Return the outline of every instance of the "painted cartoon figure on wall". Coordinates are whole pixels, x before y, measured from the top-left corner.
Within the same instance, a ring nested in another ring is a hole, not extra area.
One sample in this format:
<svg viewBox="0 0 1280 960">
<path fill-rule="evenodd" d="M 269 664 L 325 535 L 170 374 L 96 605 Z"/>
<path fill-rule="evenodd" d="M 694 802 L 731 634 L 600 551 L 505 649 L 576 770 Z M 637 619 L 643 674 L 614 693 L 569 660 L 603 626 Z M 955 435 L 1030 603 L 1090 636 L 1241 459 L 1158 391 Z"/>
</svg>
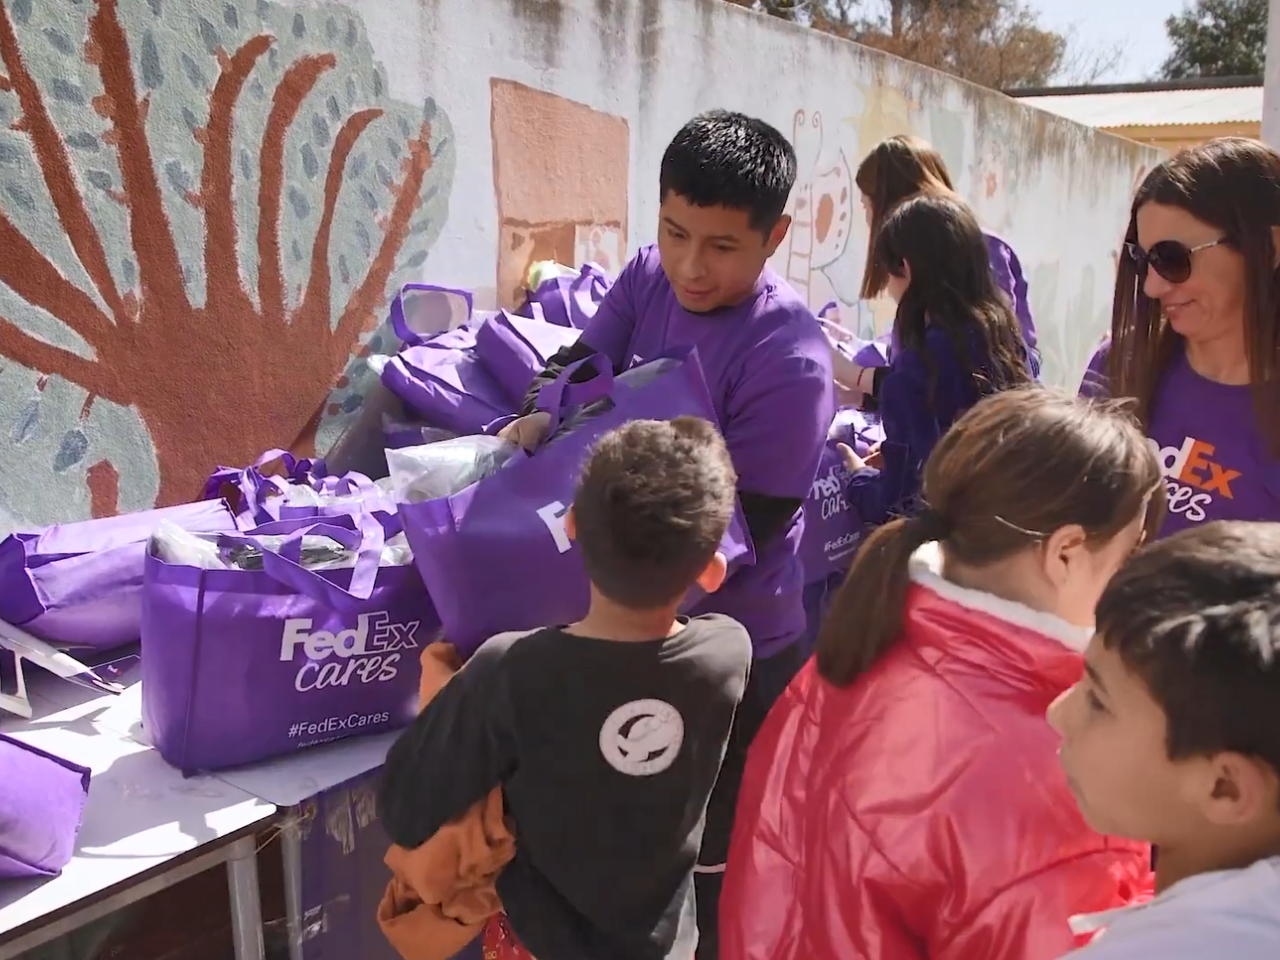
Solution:
<svg viewBox="0 0 1280 960">
<path fill-rule="evenodd" d="M 0 527 L 111 513 L 191 498 L 215 463 L 245 463 L 266 447 L 326 448 L 359 406 L 368 375 L 361 357 L 377 348 L 388 294 L 422 265 L 446 217 L 455 159 L 449 122 L 431 99 L 417 105 L 394 99 L 354 6 L 331 3 L 292 8 L 265 0 L 225 0 L 203 5 L 156 0 L 85 0 L 73 3 L 0 0 L 0 345 Z"/>
<path fill-rule="evenodd" d="M 789 283 L 804 296 L 813 310 L 821 310 L 827 303 L 838 300 L 836 290 L 824 270 L 841 258 L 847 248 L 854 219 L 854 188 L 850 166 L 843 150 L 837 144 L 825 142 L 822 113 L 798 110 L 793 118 L 793 144 L 796 150 L 798 175 L 792 198 L 792 223 L 787 247 L 784 274 Z"/>
</svg>

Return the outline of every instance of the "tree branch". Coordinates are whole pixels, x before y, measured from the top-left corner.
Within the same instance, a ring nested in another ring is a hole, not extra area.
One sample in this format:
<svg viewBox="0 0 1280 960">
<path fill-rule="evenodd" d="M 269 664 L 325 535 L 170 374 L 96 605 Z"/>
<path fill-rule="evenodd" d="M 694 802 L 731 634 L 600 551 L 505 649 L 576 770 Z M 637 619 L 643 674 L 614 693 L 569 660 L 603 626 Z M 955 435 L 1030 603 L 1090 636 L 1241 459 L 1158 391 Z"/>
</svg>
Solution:
<svg viewBox="0 0 1280 960">
<path fill-rule="evenodd" d="M 422 183 L 433 162 L 430 146 L 431 126 L 424 122 L 417 137 L 408 142 L 408 156 L 401 161 L 402 178 L 395 192 L 395 200 L 380 246 L 360 287 L 351 298 L 339 321 L 331 342 L 344 361 L 373 314 L 375 308 L 382 298 L 397 255 L 406 238 L 410 221 L 419 204 Z"/>
<path fill-rule="evenodd" d="M 303 102 L 323 74 L 335 66 L 337 59 L 331 54 L 301 56 L 287 68 L 273 96 L 273 102 L 264 131 L 260 163 L 261 176 L 257 238 L 260 312 L 265 320 L 283 325 L 285 321 L 285 292 L 280 244 L 280 213 L 284 173 L 284 154 L 287 134 Z"/>
<path fill-rule="evenodd" d="M 346 120 L 337 135 L 329 161 L 325 182 L 323 214 L 312 247 L 309 281 L 300 306 L 294 318 L 294 323 L 306 329 L 314 329 L 319 333 L 328 334 L 330 327 L 330 315 L 331 273 L 329 259 L 329 246 L 336 207 L 348 158 L 357 141 L 369 124 L 384 114 L 379 108 L 370 108 L 354 114 Z"/>
<path fill-rule="evenodd" d="M 69 281 L 13 223 L 4 213 L 0 210 L 0 250 L 5 251 L 0 258 L 0 280 L 24 300 L 56 317 L 83 338 L 96 350 L 103 350 L 118 331 L 93 299 Z"/>
<path fill-rule="evenodd" d="M 4 317 L 0 317 L 0 354 L 21 365 L 42 374 L 59 376 L 78 385 L 87 391 L 118 403 L 129 403 L 129 398 L 121 396 L 107 364 L 85 358 L 32 336 Z"/>
<path fill-rule="evenodd" d="M 0 1 L 0 58 L 8 72 L 4 89 L 16 92 L 23 114 L 19 128 L 28 133 L 42 175 L 59 220 L 74 251 L 117 324 L 122 324 L 126 316 L 122 300 L 109 267 L 103 243 L 91 218 L 73 174 L 73 163 L 62 138 L 53 123 L 38 86 L 25 66 L 15 31 L 4 3 Z"/>
<path fill-rule="evenodd" d="M 205 237 L 206 307 L 212 309 L 215 303 L 229 297 L 243 297 L 238 259 L 232 160 L 234 128 L 234 110 L 243 87 L 258 60 L 271 46 L 273 38 L 267 35 L 258 35 L 248 40 L 229 58 L 219 49 L 220 74 L 210 99 L 209 120 L 201 136 L 204 159 L 198 203 L 204 211 Z"/>
<path fill-rule="evenodd" d="M 190 310 L 181 264 L 161 195 L 144 123 L 150 100 L 139 100 L 127 37 L 118 18 L 117 0 L 97 0 L 98 9 L 89 20 L 89 59 L 96 62 L 105 93 L 103 97 L 95 98 L 95 109 L 113 124 L 107 136 L 117 149 L 127 203 L 130 235 L 139 270 L 139 283 L 144 313 L 163 323 Z"/>
</svg>

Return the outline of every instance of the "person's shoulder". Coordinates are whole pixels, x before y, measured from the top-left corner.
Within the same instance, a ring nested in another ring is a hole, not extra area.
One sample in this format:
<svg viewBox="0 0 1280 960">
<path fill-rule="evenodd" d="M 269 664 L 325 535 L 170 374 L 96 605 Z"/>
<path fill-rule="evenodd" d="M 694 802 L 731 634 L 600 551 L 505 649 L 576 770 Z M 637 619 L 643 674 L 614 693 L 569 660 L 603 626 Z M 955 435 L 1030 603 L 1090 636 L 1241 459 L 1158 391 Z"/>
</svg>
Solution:
<svg viewBox="0 0 1280 960">
<path fill-rule="evenodd" d="M 627 274 L 633 283 L 646 284 L 667 284 L 666 275 L 662 268 L 660 254 L 656 244 L 650 244 L 639 249 L 623 268 L 623 273 Z"/>
<path fill-rule="evenodd" d="M 1135 908 L 1130 916 L 1122 916 L 1108 929 L 1103 930 L 1087 947 L 1071 955 L 1067 960 L 1201 960 L 1206 957 L 1220 956 L 1232 960 L 1274 960 L 1280 956 L 1280 923 L 1273 918 L 1268 922 L 1254 922 L 1256 918 L 1230 913 L 1208 914 L 1198 911 L 1181 911 L 1172 905 Z"/>
<path fill-rule="evenodd" d="M 492 636 L 478 648 L 465 665 L 465 669 L 495 670 L 514 656 L 529 654 L 537 655 L 534 648 L 556 640 L 560 632 L 555 628 L 539 628 L 534 630 L 505 632 Z"/>
<path fill-rule="evenodd" d="M 700 671 L 731 687 L 740 698 L 752 660 L 753 648 L 748 631 L 738 621 L 721 614 L 706 614 L 689 619 L 681 638 L 681 647 L 687 656 L 701 662 Z"/>
<path fill-rule="evenodd" d="M 689 631 L 693 644 L 722 651 L 750 661 L 752 653 L 752 645 L 748 631 L 741 623 L 729 616 L 717 613 L 710 613 L 691 618 L 685 629 Z"/>
<path fill-rule="evenodd" d="M 755 302 L 753 311 L 757 320 L 768 320 L 770 327 L 798 340 L 805 340 L 812 337 L 823 343 L 824 335 L 816 315 L 802 295 L 789 282 L 766 264 L 760 279 L 759 294 Z"/>
</svg>

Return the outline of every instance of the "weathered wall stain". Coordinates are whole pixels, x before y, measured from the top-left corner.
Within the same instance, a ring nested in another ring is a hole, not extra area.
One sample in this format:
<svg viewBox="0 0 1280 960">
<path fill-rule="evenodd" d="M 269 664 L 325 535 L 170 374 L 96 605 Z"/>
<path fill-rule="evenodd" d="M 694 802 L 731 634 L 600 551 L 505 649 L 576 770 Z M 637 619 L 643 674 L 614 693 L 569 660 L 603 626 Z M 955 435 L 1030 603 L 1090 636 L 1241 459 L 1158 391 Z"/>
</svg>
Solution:
<svg viewBox="0 0 1280 960">
<path fill-rule="evenodd" d="M 532 259 L 597 260 L 612 271 L 656 233 L 661 148 L 689 116 L 712 107 L 745 110 L 792 134 L 801 157 L 793 234 L 773 262 L 819 309 L 834 299 L 840 320 L 865 336 L 888 329 L 893 305 L 858 299 L 868 240 L 852 172 L 876 141 L 906 131 L 935 142 L 984 227 L 1005 234 L 1023 259 L 1050 380 L 1072 386 L 1106 321 L 1114 265 L 1133 187 L 1160 154 L 894 58 L 713 0 L 206 0 L 0 0 L 0 530 L 132 509 L 189 496 L 214 462 L 240 463 L 272 445 L 328 450 L 339 436 L 378 442 L 378 418 L 388 406 L 364 357 L 395 350 L 395 338 L 378 325 L 391 292 L 408 280 L 476 290 L 479 307 L 516 304 Z"/>
<path fill-rule="evenodd" d="M 497 284 L 500 305 L 513 308 L 521 302 L 528 269 L 534 261 L 549 259 L 575 265 L 592 260 L 611 273 L 622 268 L 627 246 L 629 140 L 626 120 L 513 81 L 496 78 L 491 79 L 491 133 L 499 233 Z"/>
<path fill-rule="evenodd" d="M 383 315 L 388 289 L 405 270 L 420 266 L 442 223 L 453 165 L 450 123 L 430 99 L 416 106 L 391 100 L 358 16 L 337 3 L 294 10 L 261 0 L 195 5 L 146 0 L 102 0 L 76 5 L 6 0 L 0 6 L 0 101 L 9 130 L 0 135 L 0 355 L 7 363 L 0 385 L 0 413 L 12 424 L 14 444 L 0 469 L 0 503 L 20 515 L 71 516 L 190 499 L 216 462 L 245 463 L 268 445 L 314 446 L 319 423 L 355 410 L 347 398 L 326 399 L 362 378 L 350 361 Z M 120 432 L 107 423 L 88 424 L 100 404 L 132 412 L 146 429 Z M 64 426 L 71 405 L 79 407 L 49 464 L 36 454 L 33 442 Z M 48 385 L 63 381 L 80 388 L 78 404 L 60 385 L 55 399 Z M 42 485 L 47 476 L 80 478 L 83 493 L 72 484 Z M 25 389 L 17 365 L 38 376 Z M 138 465 L 154 457 L 154 482 Z"/>
</svg>

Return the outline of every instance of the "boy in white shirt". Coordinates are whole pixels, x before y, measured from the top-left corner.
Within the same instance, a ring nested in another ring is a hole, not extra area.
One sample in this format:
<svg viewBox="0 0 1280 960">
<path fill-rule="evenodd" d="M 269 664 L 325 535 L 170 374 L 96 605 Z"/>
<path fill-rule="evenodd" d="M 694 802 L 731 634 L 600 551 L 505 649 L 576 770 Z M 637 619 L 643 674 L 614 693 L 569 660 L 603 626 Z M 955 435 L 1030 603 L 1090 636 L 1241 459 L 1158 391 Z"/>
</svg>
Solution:
<svg viewBox="0 0 1280 960">
<path fill-rule="evenodd" d="M 1098 933 L 1079 955 L 1082 960 L 1174 960 L 1182 958 L 1280 959 L 1280 523 L 1219 522 L 1184 531 L 1140 551 L 1110 583 L 1097 608 L 1097 632 L 1086 653 L 1086 676 L 1050 708 L 1049 721 L 1062 736 L 1061 763 L 1082 812 L 1094 830 L 1157 844 L 1156 896 L 1147 904 L 1071 920 L 1077 934 Z"/>
</svg>

